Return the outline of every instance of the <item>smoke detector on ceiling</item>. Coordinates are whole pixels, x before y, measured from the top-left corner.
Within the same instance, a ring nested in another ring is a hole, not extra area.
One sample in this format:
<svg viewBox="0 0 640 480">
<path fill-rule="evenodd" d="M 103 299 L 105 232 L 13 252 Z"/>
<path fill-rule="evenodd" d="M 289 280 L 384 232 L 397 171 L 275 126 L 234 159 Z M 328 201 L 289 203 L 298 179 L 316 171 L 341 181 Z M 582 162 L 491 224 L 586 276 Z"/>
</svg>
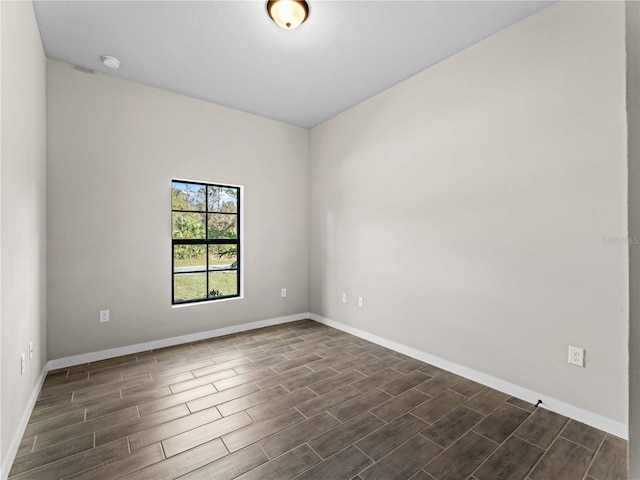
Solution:
<svg viewBox="0 0 640 480">
<path fill-rule="evenodd" d="M 117 58 L 110 56 L 106 56 L 106 55 L 101 57 L 103 64 L 107 67 L 111 69 L 118 69 L 120 66 L 120 62 Z"/>
</svg>

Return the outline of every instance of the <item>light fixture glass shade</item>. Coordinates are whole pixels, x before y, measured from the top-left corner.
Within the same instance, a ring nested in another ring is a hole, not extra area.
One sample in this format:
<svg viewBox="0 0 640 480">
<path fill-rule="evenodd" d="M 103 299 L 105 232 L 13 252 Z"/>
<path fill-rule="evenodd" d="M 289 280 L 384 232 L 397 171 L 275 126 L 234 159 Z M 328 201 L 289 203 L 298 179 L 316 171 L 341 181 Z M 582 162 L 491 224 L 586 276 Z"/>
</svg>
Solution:
<svg viewBox="0 0 640 480">
<path fill-rule="evenodd" d="M 269 15 L 277 25 L 287 30 L 291 30 L 296 28 L 305 21 L 308 15 L 308 6 L 305 0 L 271 0 L 267 2 L 267 10 Z"/>
</svg>

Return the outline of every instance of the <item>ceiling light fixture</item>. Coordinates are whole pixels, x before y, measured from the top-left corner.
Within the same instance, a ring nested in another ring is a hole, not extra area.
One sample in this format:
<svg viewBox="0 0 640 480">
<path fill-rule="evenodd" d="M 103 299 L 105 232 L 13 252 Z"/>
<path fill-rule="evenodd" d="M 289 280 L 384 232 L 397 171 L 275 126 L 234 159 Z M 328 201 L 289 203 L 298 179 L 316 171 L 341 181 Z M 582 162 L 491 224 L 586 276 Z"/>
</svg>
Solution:
<svg viewBox="0 0 640 480">
<path fill-rule="evenodd" d="M 307 1 L 301 0 L 269 0 L 267 3 L 267 11 L 272 20 L 281 27 L 286 30 L 292 30 L 296 28 L 307 19 L 309 12 Z"/>
<path fill-rule="evenodd" d="M 120 62 L 117 58 L 110 56 L 106 56 L 106 55 L 101 57 L 101 59 L 104 65 L 109 68 L 114 69 L 118 69 L 120 66 Z"/>
</svg>

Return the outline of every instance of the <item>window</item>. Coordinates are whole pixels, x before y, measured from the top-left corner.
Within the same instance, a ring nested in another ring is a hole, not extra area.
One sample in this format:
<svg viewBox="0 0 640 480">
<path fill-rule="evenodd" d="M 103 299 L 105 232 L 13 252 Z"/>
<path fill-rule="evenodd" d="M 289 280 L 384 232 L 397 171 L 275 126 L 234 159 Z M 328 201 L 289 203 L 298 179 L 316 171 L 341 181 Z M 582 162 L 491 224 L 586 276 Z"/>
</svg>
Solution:
<svg viewBox="0 0 640 480">
<path fill-rule="evenodd" d="M 240 296 L 240 263 L 241 259 L 240 242 L 240 187 L 173 180 L 172 185 L 172 304 L 190 303 L 236 297 Z"/>
</svg>

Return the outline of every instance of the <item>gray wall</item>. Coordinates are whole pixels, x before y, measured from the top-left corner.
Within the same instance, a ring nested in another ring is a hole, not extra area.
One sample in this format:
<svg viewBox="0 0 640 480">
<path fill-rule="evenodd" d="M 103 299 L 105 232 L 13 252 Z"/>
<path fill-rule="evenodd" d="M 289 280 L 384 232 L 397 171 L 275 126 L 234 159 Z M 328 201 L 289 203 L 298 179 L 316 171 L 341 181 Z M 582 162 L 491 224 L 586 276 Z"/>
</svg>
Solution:
<svg viewBox="0 0 640 480">
<path fill-rule="evenodd" d="M 628 134 L 629 184 L 629 235 L 631 239 L 640 239 L 640 72 L 640 2 L 629 0 L 626 4 L 627 48 L 627 100 Z M 629 422 L 630 428 L 629 451 L 629 477 L 635 479 L 640 479 L 640 245 L 632 243 L 629 250 L 630 264 L 629 290 L 630 294 L 630 333 L 629 344 L 630 358 L 629 381 Z"/>
<path fill-rule="evenodd" d="M 49 357 L 53 359 L 308 311 L 308 228 L 308 130 L 299 128 L 107 75 L 82 73 L 67 64 L 48 60 L 48 134 L 49 296 Z M 171 308 L 171 274 L 170 189 L 172 178 L 244 185 L 244 298 Z M 98 321 L 100 309 L 110 309 L 111 321 L 100 325 Z M 288 298 L 280 298 L 280 287 L 288 288 Z"/>
<path fill-rule="evenodd" d="M 627 421 L 627 347 L 628 327 L 627 222 L 624 3 L 561 2 L 481 42 L 311 130 L 311 311 L 326 317 L 463 365 L 622 423 Z M 566 363 L 569 344 L 586 348 L 587 367 L 582 369 Z M 622 242 L 610 245 L 602 237 L 622 237 Z M 341 303 L 341 291 L 349 294 L 348 304 Z M 356 296 L 364 296 L 364 307 L 357 307 Z"/>
<path fill-rule="evenodd" d="M 1 338 L 1 413 L 0 456 L 3 470 L 8 467 L 8 450 L 17 433 L 19 424 L 38 381 L 47 358 L 46 333 L 46 179 L 46 149 L 45 58 L 31 2 L 1 2 L 2 109 L 1 128 L 1 290 L 0 294 Z M 26 353 L 27 361 L 25 375 L 20 375 L 20 355 Z M 34 342 L 35 352 L 33 359 L 29 360 L 28 343 Z"/>
</svg>

